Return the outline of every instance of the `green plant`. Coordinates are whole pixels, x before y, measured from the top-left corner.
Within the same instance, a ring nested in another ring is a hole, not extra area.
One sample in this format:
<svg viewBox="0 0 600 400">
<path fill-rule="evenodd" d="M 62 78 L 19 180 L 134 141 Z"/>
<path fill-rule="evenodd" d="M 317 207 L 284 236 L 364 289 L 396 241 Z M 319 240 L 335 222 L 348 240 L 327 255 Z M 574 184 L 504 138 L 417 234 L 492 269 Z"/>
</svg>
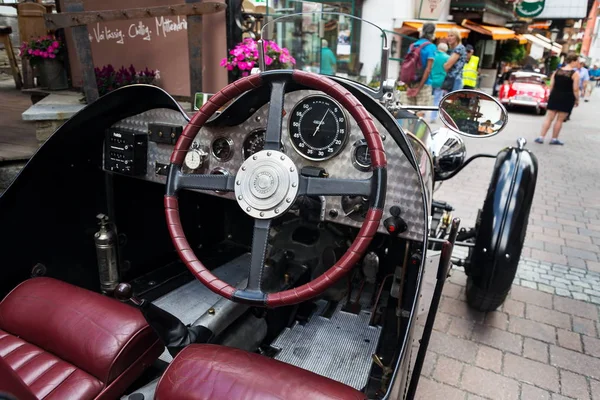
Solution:
<svg viewBox="0 0 600 400">
<path fill-rule="evenodd" d="M 551 56 L 549 60 L 549 71 L 555 71 L 558 67 L 560 60 L 561 59 L 557 56 Z"/>
<path fill-rule="evenodd" d="M 502 44 L 499 51 L 499 56 L 501 61 L 513 63 L 517 63 L 523 59 L 524 59 L 527 53 L 526 52 L 525 46 L 521 44 L 514 40 L 509 40 Z"/>
</svg>

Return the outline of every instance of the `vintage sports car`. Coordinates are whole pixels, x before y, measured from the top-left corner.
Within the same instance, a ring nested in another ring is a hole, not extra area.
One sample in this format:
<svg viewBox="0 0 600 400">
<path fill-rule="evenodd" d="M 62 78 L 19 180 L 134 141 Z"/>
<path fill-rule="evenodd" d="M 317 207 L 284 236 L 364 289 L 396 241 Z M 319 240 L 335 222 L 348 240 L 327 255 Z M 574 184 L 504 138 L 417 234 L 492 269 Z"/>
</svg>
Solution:
<svg viewBox="0 0 600 400">
<path fill-rule="evenodd" d="M 507 80 L 503 82 L 498 92 L 498 97 L 501 103 L 509 109 L 514 106 L 527 107 L 535 109 L 536 113 L 540 115 L 545 115 L 547 108 L 547 104 L 550 91 L 546 82 L 548 78 L 546 75 L 534 72 L 521 71 L 517 71 L 510 74 Z"/>
<path fill-rule="evenodd" d="M 259 70 L 224 87 L 195 112 L 185 112 L 169 94 L 156 86 L 132 85 L 110 92 L 69 119 L 43 144 L 0 198 L 0 253 L 2 257 L 0 317 L 0 391 L 22 400 L 48 399 L 199 400 L 349 400 L 414 398 L 455 244 L 469 248 L 467 259 L 453 261 L 466 267 L 468 304 L 479 310 L 493 310 L 503 303 L 514 278 L 522 246 L 537 173 L 536 159 L 521 142 L 494 155 L 475 155 L 467 159 L 462 135 L 484 138 L 500 133 L 508 120 L 506 111 L 496 99 L 474 90 L 454 91 L 441 100 L 440 113 L 447 128 L 434 132 L 412 112 L 420 108 L 396 103 L 392 83 L 381 81 L 377 91 L 350 79 L 296 70 L 267 70 L 261 41 Z M 475 228 L 462 229 L 449 204 L 433 200 L 433 183 L 450 179 L 477 157 L 497 158 L 490 186 Z M 300 28 L 316 34 L 322 21 L 336 20 L 340 14 L 289 14 L 263 26 L 263 39 Z M 376 26 L 345 14 L 382 41 L 381 76 L 386 76 L 389 51 L 385 33 Z"/>
</svg>

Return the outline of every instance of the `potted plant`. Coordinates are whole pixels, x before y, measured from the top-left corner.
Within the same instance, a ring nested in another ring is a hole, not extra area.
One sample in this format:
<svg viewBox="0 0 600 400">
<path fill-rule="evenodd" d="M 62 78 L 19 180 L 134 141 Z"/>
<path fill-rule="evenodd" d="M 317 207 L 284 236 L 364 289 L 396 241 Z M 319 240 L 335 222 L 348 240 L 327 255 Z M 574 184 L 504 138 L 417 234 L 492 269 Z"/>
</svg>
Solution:
<svg viewBox="0 0 600 400">
<path fill-rule="evenodd" d="M 251 38 L 245 38 L 242 42 L 236 45 L 233 49 L 229 51 L 229 56 L 222 59 L 220 65 L 229 71 L 235 73 L 238 78 L 248 76 L 258 62 L 258 49 L 257 42 Z M 272 69 L 284 69 L 291 68 L 296 64 L 296 60 L 291 56 L 288 49 L 279 47 L 275 41 L 264 40 L 263 43 L 265 51 L 265 64 Z"/>
<path fill-rule="evenodd" d="M 109 63 L 101 68 L 96 67 L 95 70 L 96 81 L 100 97 L 111 91 L 127 85 L 136 84 L 155 84 L 157 79 L 159 78 L 158 71 L 150 70 L 146 67 L 144 70 L 136 71 L 135 67 L 131 64 L 128 69 L 123 66 L 117 70 Z"/>
<path fill-rule="evenodd" d="M 54 36 L 49 35 L 30 40 L 22 44 L 20 48 L 20 55 L 28 60 L 32 68 L 38 71 L 40 82 L 40 86 L 52 90 L 68 89 L 68 81 L 66 71 L 63 62 L 64 45 Z"/>
</svg>

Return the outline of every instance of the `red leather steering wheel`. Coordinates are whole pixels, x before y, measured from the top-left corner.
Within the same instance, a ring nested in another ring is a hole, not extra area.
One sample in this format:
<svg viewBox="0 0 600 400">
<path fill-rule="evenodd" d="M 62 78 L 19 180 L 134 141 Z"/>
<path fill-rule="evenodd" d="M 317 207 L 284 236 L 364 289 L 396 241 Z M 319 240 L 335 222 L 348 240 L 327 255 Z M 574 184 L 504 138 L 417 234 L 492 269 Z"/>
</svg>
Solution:
<svg viewBox="0 0 600 400">
<path fill-rule="evenodd" d="M 193 117 L 178 140 L 170 159 L 171 164 L 167 181 L 167 190 L 164 201 L 169 232 L 179 256 L 196 278 L 214 292 L 230 300 L 259 306 L 276 307 L 299 303 L 319 295 L 350 271 L 363 255 L 377 231 L 383 212 L 387 178 L 386 159 L 380 135 L 369 114 L 358 100 L 347 90 L 329 78 L 312 73 L 296 71 L 273 71 L 252 75 L 233 82 L 211 97 Z M 342 258 L 321 276 L 299 287 L 276 293 L 263 293 L 261 286 L 270 224 L 272 219 L 286 212 L 299 195 L 320 196 L 364 195 L 369 196 L 370 206 L 358 235 Z M 305 177 L 301 175 L 291 159 L 280 151 L 285 85 L 294 81 L 308 88 L 319 90 L 330 96 L 343 105 L 357 122 L 368 144 L 372 163 L 373 174 L 371 178 L 362 180 Z M 248 285 L 245 289 L 238 289 L 215 277 L 197 258 L 190 246 L 183 231 L 179 215 L 177 193 L 181 188 L 227 191 L 235 191 L 239 206 L 255 220 Z M 257 88 L 268 83 L 271 90 L 264 149 L 245 160 L 235 176 L 228 175 L 182 174 L 181 167 L 190 145 L 206 121 L 221 107 L 231 100 L 249 90 Z"/>
</svg>

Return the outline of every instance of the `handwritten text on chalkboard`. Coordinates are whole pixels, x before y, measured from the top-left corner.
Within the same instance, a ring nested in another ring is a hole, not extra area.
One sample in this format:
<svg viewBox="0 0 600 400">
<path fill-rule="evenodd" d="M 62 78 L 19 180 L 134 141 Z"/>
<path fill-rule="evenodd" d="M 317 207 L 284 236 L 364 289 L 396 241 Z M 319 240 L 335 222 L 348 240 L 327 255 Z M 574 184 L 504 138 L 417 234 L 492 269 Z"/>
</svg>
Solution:
<svg viewBox="0 0 600 400">
<path fill-rule="evenodd" d="M 187 30 L 187 20 L 183 17 L 178 16 L 175 20 L 162 16 L 154 18 L 154 24 L 155 30 L 153 31 L 150 25 L 146 25 L 144 21 L 140 21 L 130 24 L 126 32 L 118 28 L 113 29 L 109 28 L 104 24 L 97 23 L 92 28 L 92 32 L 89 36 L 89 40 L 99 43 L 109 41 L 119 44 L 124 44 L 127 39 L 141 39 L 147 41 L 151 41 L 153 37 L 166 37 L 170 34 L 184 30 Z"/>
</svg>

